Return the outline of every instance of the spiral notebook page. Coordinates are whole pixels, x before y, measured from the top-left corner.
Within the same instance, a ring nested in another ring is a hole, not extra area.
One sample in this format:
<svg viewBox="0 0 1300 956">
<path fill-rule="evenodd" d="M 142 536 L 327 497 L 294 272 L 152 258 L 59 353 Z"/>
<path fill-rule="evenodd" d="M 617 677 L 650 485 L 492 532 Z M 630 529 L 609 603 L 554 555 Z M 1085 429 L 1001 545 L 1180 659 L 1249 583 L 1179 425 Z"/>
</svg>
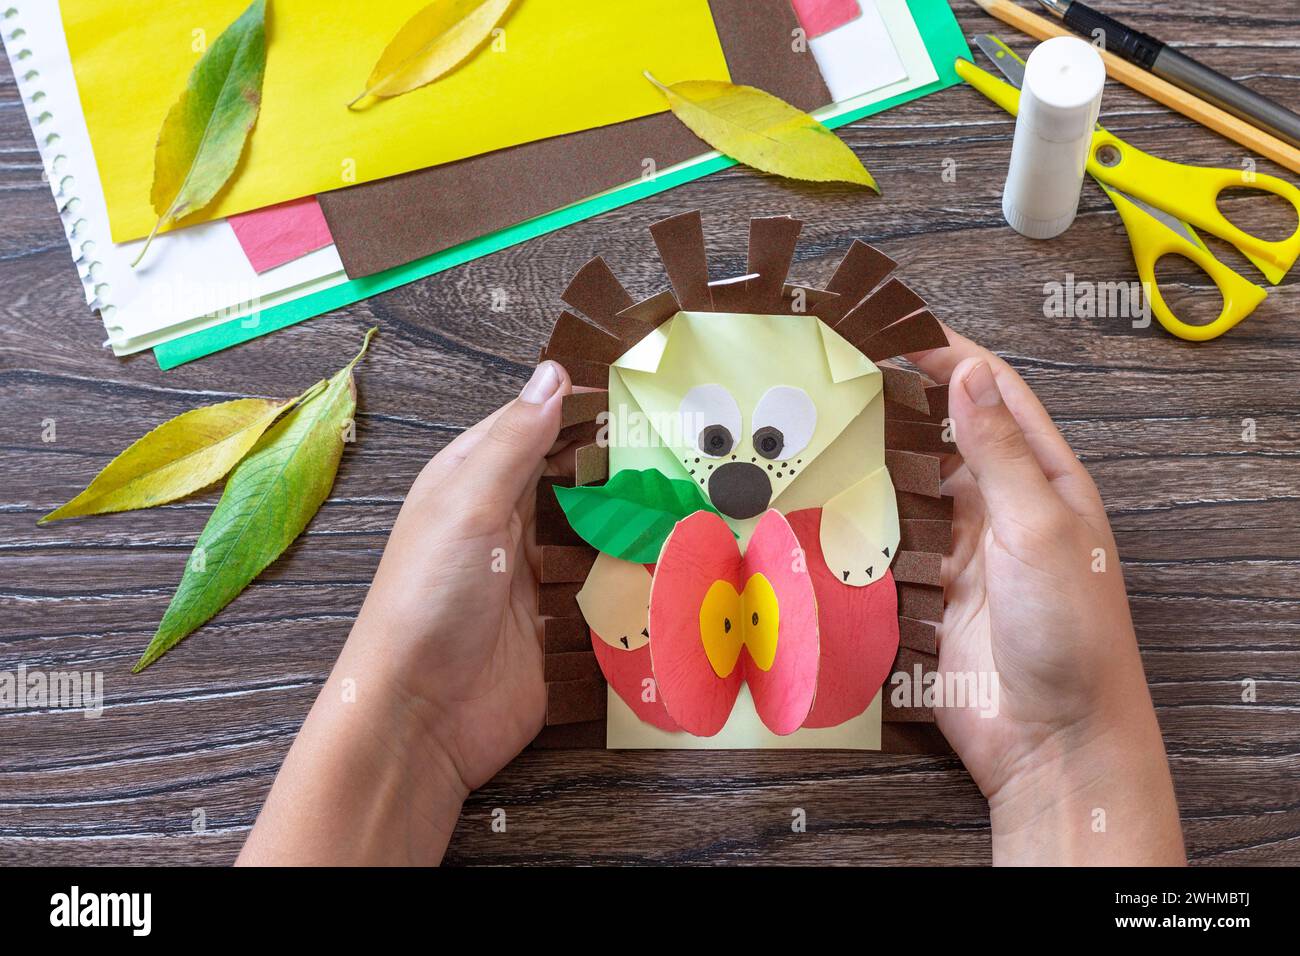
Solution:
<svg viewBox="0 0 1300 956">
<path fill-rule="evenodd" d="M 261 310 L 348 281 L 333 245 L 258 275 L 249 263 L 231 227 L 224 221 L 201 224 L 157 237 L 141 266 L 130 268 L 143 243 L 135 242 L 115 246 L 110 240 L 106 205 L 77 91 L 57 3 L 46 0 L 26 0 L 6 9 L 0 28 L 4 43 L 89 305 L 100 310 L 109 345 L 117 355 L 131 354 L 228 320 L 242 319 Z M 152 156 L 141 160 L 150 176 Z"/>
</svg>

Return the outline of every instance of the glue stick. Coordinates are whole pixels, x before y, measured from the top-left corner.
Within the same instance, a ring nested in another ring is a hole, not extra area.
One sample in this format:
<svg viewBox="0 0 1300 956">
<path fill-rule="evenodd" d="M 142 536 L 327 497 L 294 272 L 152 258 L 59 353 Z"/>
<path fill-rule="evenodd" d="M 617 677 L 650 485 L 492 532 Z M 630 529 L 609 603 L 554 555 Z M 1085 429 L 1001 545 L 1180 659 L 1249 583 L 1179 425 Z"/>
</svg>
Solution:
<svg viewBox="0 0 1300 956">
<path fill-rule="evenodd" d="M 1014 229 L 1029 238 L 1048 239 L 1063 233 L 1076 216 L 1093 131 L 1098 117 L 1106 73 L 1102 59 L 1094 47 L 1079 38 L 1061 36 L 1040 43 L 1029 56 L 1025 69 L 1009 169 L 1003 196 L 1003 216 Z"/>
</svg>

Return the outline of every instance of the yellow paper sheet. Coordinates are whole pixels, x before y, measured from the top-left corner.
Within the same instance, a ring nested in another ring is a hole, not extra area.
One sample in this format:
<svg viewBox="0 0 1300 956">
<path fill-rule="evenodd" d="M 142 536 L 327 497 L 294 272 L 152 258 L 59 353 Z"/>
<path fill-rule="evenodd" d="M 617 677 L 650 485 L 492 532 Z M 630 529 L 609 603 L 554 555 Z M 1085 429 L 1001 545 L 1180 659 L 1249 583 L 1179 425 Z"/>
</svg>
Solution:
<svg viewBox="0 0 1300 956">
<path fill-rule="evenodd" d="M 268 5 L 268 52 L 261 113 L 240 168 L 218 199 L 183 224 L 206 220 L 546 138 L 665 111 L 664 96 L 641 75 L 648 69 L 665 84 L 688 79 L 730 79 L 706 0 L 520 0 L 504 22 L 504 51 L 485 47 L 476 57 L 432 85 L 354 112 L 344 106 L 364 88 L 369 72 L 392 36 L 428 0 L 388 0 L 384 3 L 359 3 L 355 0 L 272 0 Z M 248 6 L 246 0 L 60 0 L 65 29 L 116 243 L 147 235 L 157 218 L 149 202 L 155 144 L 161 123 L 202 52 Z"/>
</svg>

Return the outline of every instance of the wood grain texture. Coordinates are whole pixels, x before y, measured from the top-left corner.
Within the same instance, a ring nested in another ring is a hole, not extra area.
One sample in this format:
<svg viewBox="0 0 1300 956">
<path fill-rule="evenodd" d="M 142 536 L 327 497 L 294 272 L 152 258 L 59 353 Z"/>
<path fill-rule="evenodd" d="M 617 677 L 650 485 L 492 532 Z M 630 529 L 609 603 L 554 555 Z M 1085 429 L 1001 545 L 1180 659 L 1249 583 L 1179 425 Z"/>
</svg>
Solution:
<svg viewBox="0 0 1300 956">
<path fill-rule="evenodd" d="M 854 237 L 875 243 L 901 263 L 897 273 L 951 325 L 1005 356 L 1033 386 L 1099 484 L 1114 524 L 1150 684 L 1173 767 L 1189 850 L 1194 863 L 1293 865 L 1300 861 L 1300 424 L 1300 282 L 1293 276 L 1247 321 L 1218 342 L 1195 346 L 1120 319 L 1044 319 L 1044 283 L 1063 280 L 1132 281 L 1136 275 L 1117 214 L 1096 188 L 1086 185 L 1078 220 L 1063 239 L 1037 244 L 1013 235 L 999 213 L 1012 121 L 969 89 L 954 88 L 841 131 L 883 185 L 884 199 L 846 188 L 797 185 L 736 168 L 165 374 L 145 355 L 119 361 L 102 348 L 98 319 L 87 312 L 11 75 L 0 66 L 0 386 L 5 397 L 0 459 L 0 667 L 103 670 L 107 708 L 101 717 L 0 709 L 0 864 L 232 861 L 358 609 L 405 490 L 430 454 L 519 390 L 544 341 L 569 276 L 600 253 L 638 301 L 666 284 L 647 225 L 670 215 L 702 208 L 714 276 L 743 274 L 750 216 L 790 215 L 805 222 L 790 281 L 823 285 Z M 784 753 L 630 753 L 528 751 L 469 800 L 447 858 L 452 863 L 637 862 L 982 863 L 990 859 L 987 807 L 956 758 Z M 210 493 L 139 516 L 120 515 L 35 528 L 35 518 L 79 490 L 106 461 L 154 424 L 197 404 L 235 397 L 291 394 L 337 366 L 371 323 L 382 328 L 359 375 L 358 441 L 346 451 L 334 491 L 304 536 L 235 603 L 158 666 L 135 678 L 128 670 L 151 635 L 216 495 Z M 1300 102 L 1300 17 L 1292 7 L 1253 0 L 1191 0 L 1178 4 L 1107 0 L 1107 11 L 1285 102 Z M 1241 149 L 1112 83 L 1102 106 L 1108 129 L 1169 159 L 1239 167 Z M 1266 201 L 1225 196 L 1229 216 L 1282 234 L 1289 216 Z M 1211 300 L 1199 273 L 1173 269 L 1160 275 L 1175 310 Z M 954 2 L 965 32 L 999 32 L 1023 55 L 1031 45 L 962 0 Z M 808 833 L 790 833 L 793 809 L 807 811 Z M 491 811 L 506 809 L 508 833 L 492 833 Z M 1257 703 L 1241 702 L 1244 679 L 1257 681 Z M 494 289 L 508 292 L 506 312 L 489 308 Z M 1248 275 L 1250 267 L 1217 244 L 1214 250 Z M 196 809 L 205 812 L 206 833 L 191 832 Z M 55 421 L 57 441 L 41 440 L 45 421 Z"/>
</svg>

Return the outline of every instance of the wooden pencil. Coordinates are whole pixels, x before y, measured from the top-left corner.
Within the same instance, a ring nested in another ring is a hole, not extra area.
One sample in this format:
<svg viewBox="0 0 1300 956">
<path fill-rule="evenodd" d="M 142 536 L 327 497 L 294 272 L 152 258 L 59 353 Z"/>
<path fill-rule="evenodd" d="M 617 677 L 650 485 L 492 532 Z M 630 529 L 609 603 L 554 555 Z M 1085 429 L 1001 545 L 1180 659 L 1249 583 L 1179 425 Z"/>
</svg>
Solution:
<svg viewBox="0 0 1300 956">
<path fill-rule="evenodd" d="M 1108 51 L 1100 49 L 1109 77 L 1192 119 L 1206 127 L 1296 173 L 1300 173 L 1300 150 L 1199 98 L 1175 86 Z M 1041 41 L 1056 36 L 1076 36 L 1073 32 L 1058 23 L 1028 11 L 1011 0 L 976 0 L 977 4 L 992 16 Z"/>
</svg>

